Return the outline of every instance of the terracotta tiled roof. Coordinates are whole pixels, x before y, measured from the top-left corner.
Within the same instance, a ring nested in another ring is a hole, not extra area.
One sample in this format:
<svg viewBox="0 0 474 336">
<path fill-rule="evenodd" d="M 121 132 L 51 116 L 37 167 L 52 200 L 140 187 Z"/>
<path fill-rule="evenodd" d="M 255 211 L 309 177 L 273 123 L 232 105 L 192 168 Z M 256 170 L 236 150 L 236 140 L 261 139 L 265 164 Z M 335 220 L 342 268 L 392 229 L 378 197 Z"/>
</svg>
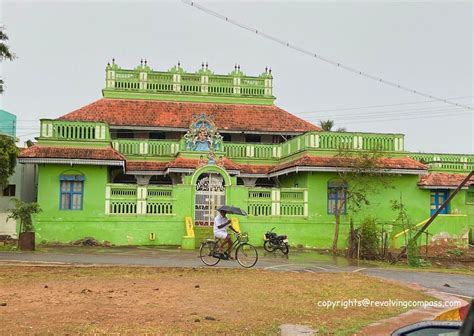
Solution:
<svg viewBox="0 0 474 336">
<path fill-rule="evenodd" d="M 99 148 L 86 148 L 64 147 L 57 147 L 47 146 L 36 145 L 22 150 L 18 158 L 50 158 L 73 159 L 107 160 L 113 160 L 124 161 L 125 157 L 121 154 L 111 147 Z"/>
<path fill-rule="evenodd" d="M 198 159 L 187 159 L 179 157 L 172 161 L 167 165 L 167 168 L 189 168 L 193 169 L 198 167 L 201 163 L 202 161 Z M 229 159 L 225 158 L 223 160 L 224 168 L 228 170 L 239 170 L 239 165 L 238 165 Z"/>
<path fill-rule="evenodd" d="M 126 166 L 127 171 L 163 171 L 169 168 L 184 168 L 195 169 L 200 165 L 202 161 L 198 159 L 187 159 L 179 157 L 172 161 L 168 162 L 144 161 L 127 161 Z M 232 170 L 239 170 L 240 166 L 228 159 L 224 157 L 223 161 L 225 169 Z"/>
<path fill-rule="evenodd" d="M 146 161 L 127 161 L 126 164 L 126 170 L 129 171 L 160 171 L 166 169 L 168 162 Z"/>
<path fill-rule="evenodd" d="M 299 159 L 288 162 L 275 166 L 270 172 L 276 172 L 287 168 L 299 166 L 328 167 L 344 167 L 349 168 L 353 166 L 353 162 L 350 158 L 330 157 L 322 157 L 305 155 Z M 378 167 L 385 169 L 404 169 L 427 170 L 427 166 L 417 161 L 407 157 L 402 158 L 380 158 L 378 161 Z"/>
<path fill-rule="evenodd" d="M 240 165 L 240 171 L 241 173 L 252 174 L 268 174 L 273 167 L 274 169 L 274 166 L 268 165 Z"/>
<path fill-rule="evenodd" d="M 145 126 L 178 128 L 187 129 L 192 121 L 193 115 L 204 113 L 209 116 L 213 116 L 217 127 L 221 132 L 228 130 L 238 131 L 283 132 L 297 132 L 316 131 L 320 128 L 291 114 L 275 105 L 251 105 L 181 102 L 116 99 L 103 98 L 59 118 L 64 120 L 79 121 L 101 121 L 116 126 Z"/>
<path fill-rule="evenodd" d="M 420 186 L 426 187 L 433 186 L 457 187 L 466 178 L 467 174 L 463 174 L 441 173 L 431 173 L 421 177 L 418 183 L 419 187 Z M 468 184 L 474 184 L 474 178 L 472 178 Z"/>
</svg>

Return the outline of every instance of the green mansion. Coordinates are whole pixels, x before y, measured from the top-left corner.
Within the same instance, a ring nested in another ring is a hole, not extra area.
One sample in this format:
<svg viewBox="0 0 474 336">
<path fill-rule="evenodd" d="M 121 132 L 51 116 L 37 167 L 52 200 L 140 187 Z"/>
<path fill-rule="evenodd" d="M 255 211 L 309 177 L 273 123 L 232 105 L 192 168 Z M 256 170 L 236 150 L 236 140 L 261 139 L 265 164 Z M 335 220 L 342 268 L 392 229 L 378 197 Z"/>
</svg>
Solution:
<svg viewBox="0 0 474 336">
<path fill-rule="evenodd" d="M 411 221 L 415 224 L 423 223 L 443 202 L 474 166 L 474 155 L 416 153 L 405 150 L 403 134 L 388 134 L 340 132 L 324 132 L 318 127 L 274 105 L 272 72 L 267 69 L 259 76 L 246 76 L 237 65 L 229 75 L 214 74 L 205 64 L 195 73 L 185 72 L 179 63 L 168 71 L 154 71 L 144 61 L 134 69 L 123 69 L 113 62 L 106 67 L 105 87 L 101 99 L 58 118 L 41 120 L 40 135 L 34 145 L 22 151 L 18 162 L 36 165 L 38 170 L 37 200 L 44 211 L 35 218 L 36 242 L 70 242 L 87 236 L 116 245 L 180 245 L 190 249 L 205 236 L 212 235 L 212 226 L 216 208 L 224 204 L 238 206 L 248 212 L 248 216 L 234 219 L 242 230 L 248 232 L 251 243 L 263 244 L 263 233 L 273 227 L 289 236 L 290 244 L 321 248 L 331 247 L 335 223 L 334 209 L 346 196 L 343 188 L 337 187 L 339 172 L 351 170 L 351 160 L 338 160 L 337 155 L 341 147 L 354 153 L 362 153 L 377 149 L 383 155 L 378 166 L 391 176 L 391 186 L 369 195 L 370 203 L 354 217 L 356 226 L 367 215 L 373 216 L 392 238 L 393 244 L 401 244 L 401 229 L 393 224 L 398 215 L 392 208 L 391 200 L 399 200 L 402 194 Z M 429 228 L 430 238 L 466 238 L 474 228 L 474 184 L 464 188 Z M 342 209 L 340 246 L 345 247 L 350 215 L 349 209 Z"/>
</svg>

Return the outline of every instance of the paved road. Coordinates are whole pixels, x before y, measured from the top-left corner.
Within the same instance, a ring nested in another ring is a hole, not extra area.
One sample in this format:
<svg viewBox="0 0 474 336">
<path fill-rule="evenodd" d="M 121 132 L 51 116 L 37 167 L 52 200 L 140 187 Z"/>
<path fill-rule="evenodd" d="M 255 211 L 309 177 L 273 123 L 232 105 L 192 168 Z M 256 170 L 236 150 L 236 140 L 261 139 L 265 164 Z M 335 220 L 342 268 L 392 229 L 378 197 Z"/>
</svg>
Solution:
<svg viewBox="0 0 474 336">
<path fill-rule="evenodd" d="M 474 297 L 474 276 L 453 274 L 386 269 L 369 266 L 363 263 L 353 264 L 346 259 L 324 255 L 310 251 L 292 251 L 289 257 L 284 256 L 280 253 L 268 253 L 263 250 L 259 250 L 259 261 L 255 267 L 274 271 L 297 272 L 359 272 L 370 276 L 399 281 L 409 284 L 418 284 L 425 287 L 448 293 L 470 297 Z M 0 252 L 0 264 L 12 262 L 33 262 L 80 265 L 116 265 L 170 267 L 205 267 L 198 257 L 197 251 L 188 251 L 175 249 L 137 248 L 89 248 L 65 247 L 63 248 L 44 248 L 40 251 L 34 252 Z M 241 267 L 234 261 L 222 261 L 215 267 Z"/>
</svg>

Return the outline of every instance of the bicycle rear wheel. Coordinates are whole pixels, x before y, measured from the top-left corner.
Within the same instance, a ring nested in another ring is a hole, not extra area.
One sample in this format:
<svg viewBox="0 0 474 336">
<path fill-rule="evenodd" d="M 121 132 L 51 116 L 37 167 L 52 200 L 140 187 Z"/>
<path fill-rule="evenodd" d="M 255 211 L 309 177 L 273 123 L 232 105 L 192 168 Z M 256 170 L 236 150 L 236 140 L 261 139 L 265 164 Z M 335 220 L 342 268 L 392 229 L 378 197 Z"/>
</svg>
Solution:
<svg viewBox="0 0 474 336">
<path fill-rule="evenodd" d="M 217 250 L 216 246 L 216 242 L 212 241 L 206 241 L 208 242 L 203 242 L 200 247 L 200 258 L 203 263 L 209 266 L 213 266 L 220 262 L 220 258 L 213 257 L 216 250 Z"/>
<path fill-rule="evenodd" d="M 247 243 L 244 243 L 239 245 L 236 251 L 236 258 L 238 262 L 242 267 L 249 268 L 253 267 L 257 262 L 258 260 L 258 255 L 257 251 L 255 247 Z"/>
</svg>

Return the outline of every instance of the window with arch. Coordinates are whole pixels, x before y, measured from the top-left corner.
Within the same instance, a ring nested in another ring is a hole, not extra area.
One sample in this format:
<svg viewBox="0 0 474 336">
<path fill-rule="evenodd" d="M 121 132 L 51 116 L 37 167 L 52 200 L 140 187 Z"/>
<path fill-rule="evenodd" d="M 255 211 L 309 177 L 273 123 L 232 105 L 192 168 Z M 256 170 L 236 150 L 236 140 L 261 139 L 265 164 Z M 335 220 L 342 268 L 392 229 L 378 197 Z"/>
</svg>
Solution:
<svg viewBox="0 0 474 336">
<path fill-rule="evenodd" d="M 79 175 L 60 175 L 60 210 L 82 210 L 83 208 L 84 177 L 85 176 Z"/>
<path fill-rule="evenodd" d="M 327 210 L 328 214 L 335 214 L 343 202 L 343 207 L 340 212 L 340 214 L 347 214 L 347 184 L 341 181 L 330 181 L 328 183 L 327 196 L 328 194 L 327 206 L 328 206 Z"/>
</svg>

